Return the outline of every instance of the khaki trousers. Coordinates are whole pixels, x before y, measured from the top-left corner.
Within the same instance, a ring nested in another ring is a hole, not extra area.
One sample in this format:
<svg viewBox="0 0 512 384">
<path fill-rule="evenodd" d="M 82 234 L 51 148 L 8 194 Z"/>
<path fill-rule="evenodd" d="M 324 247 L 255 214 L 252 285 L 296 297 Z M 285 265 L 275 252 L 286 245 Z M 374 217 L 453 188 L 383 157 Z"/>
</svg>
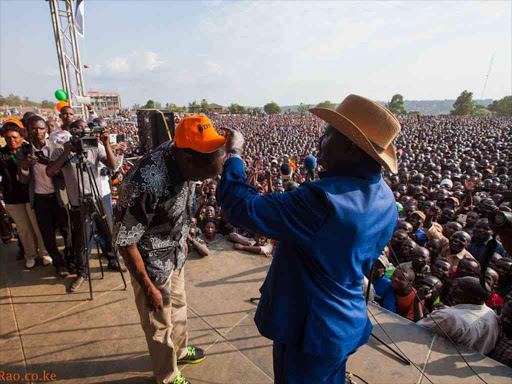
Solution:
<svg viewBox="0 0 512 384">
<path fill-rule="evenodd" d="M 30 202 L 25 204 L 6 204 L 6 210 L 13 219 L 16 225 L 16 230 L 22 242 L 25 253 L 25 259 L 30 259 L 38 257 L 38 250 L 44 250 L 44 244 L 42 236 L 38 226 L 36 217 L 34 211 L 30 205 Z"/>
<path fill-rule="evenodd" d="M 156 287 L 161 291 L 163 302 L 163 309 L 158 312 L 152 312 L 148 310 L 146 295 L 132 274 L 131 279 L 137 308 L 141 319 L 141 324 L 145 334 L 151 359 L 154 376 L 161 383 L 171 383 L 179 372 L 177 360 L 184 358 L 187 354 L 188 335 L 187 330 L 187 307 L 185 290 L 184 267 L 179 271 L 175 269 L 171 274 L 165 284 Z"/>
</svg>

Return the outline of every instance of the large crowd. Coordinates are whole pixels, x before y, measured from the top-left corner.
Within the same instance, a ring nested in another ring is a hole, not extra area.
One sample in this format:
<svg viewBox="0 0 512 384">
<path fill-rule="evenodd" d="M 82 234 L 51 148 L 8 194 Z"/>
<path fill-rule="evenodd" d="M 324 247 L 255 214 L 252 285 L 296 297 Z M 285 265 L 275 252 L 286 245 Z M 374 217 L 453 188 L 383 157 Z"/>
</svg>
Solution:
<svg viewBox="0 0 512 384">
<path fill-rule="evenodd" d="M 512 174 L 512 118 L 499 117 L 399 116 L 402 130 L 395 142 L 398 154 L 399 174 L 383 171 L 384 179 L 394 193 L 399 218 L 390 242 L 367 276 L 370 286 L 363 289 L 380 306 L 436 331 L 448 334 L 451 338 L 512 367 L 512 260 L 493 230 L 495 211 L 511 212 Z M 44 265 L 53 265 L 61 277 L 72 274 L 86 278 L 86 260 L 75 251 L 83 230 L 82 215 L 73 211 L 78 206 L 73 148 L 65 143 L 71 128 L 84 129 L 88 122 L 75 119 L 71 108 L 62 108 L 60 121 L 47 121 L 35 115 L 4 121 L 2 133 L 6 143 L 0 150 L 0 171 L 3 203 L 0 207 L 2 241 L 7 242 L 17 238 L 20 249 L 17 257 L 24 260 L 26 268 L 33 268 L 39 258 Z M 324 122 L 309 114 L 245 115 L 216 114 L 210 116 L 216 128 L 227 127 L 241 131 L 245 138 L 244 160 L 249 183 L 261 194 L 286 193 L 320 177 L 322 172 L 316 164 L 317 144 L 324 131 Z M 110 214 L 106 224 L 97 222 L 86 230 L 91 251 L 94 231 L 98 233 L 103 255 L 109 260 L 109 268 L 115 271 L 126 269 L 115 257 L 107 232 L 112 230 L 112 210 L 118 198 L 118 186 L 133 164 L 128 158 L 136 154 L 138 139 L 136 126 L 121 120 L 108 120 L 93 116 L 90 122 L 109 130 L 111 134 L 123 134 L 126 141 L 113 144 L 106 135 L 101 135 L 97 150 L 91 150 L 87 157 L 102 196 L 102 205 Z M 227 219 L 216 199 L 216 189 L 220 176 L 197 184 L 192 225 L 187 235 L 188 251 L 207 258 L 214 243 L 223 238 L 231 242 L 236 250 L 272 257 L 275 241 L 233 226 Z M 57 232 L 63 237 L 65 249 L 59 251 L 55 238 Z M 490 292 L 483 289 L 479 279 L 482 271 Z M 488 244 L 496 241 L 495 253 L 488 255 Z M 74 292 L 80 285 L 76 284 L 69 289 Z"/>
</svg>

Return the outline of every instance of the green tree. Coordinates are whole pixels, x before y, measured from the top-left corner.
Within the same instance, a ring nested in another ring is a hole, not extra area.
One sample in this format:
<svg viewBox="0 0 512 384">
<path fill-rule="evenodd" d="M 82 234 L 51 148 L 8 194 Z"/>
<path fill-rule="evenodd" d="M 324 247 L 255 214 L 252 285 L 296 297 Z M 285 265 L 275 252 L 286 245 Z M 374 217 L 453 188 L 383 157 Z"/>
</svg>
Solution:
<svg viewBox="0 0 512 384">
<path fill-rule="evenodd" d="M 151 100 L 148 100 L 146 104 L 141 108 L 145 109 L 155 109 L 155 101 L 154 101 L 150 99 Z"/>
<path fill-rule="evenodd" d="M 200 106 L 200 112 L 205 114 L 209 112 L 210 111 L 210 107 L 206 99 L 203 98 L 201 101 Z"/>
<path fill-rule="evenodd" d="M 462 116 L 465 115 L 472 115 L 474 107 L 473 102 L 473 93 L 466 90 L 464 90 L 457 99 L 453 105 L 453 110 L 449 113 L 452 115 Z"/>
<path fill-rule="evenodd" d="M 336 109 L 336 105 L 330 101 L 325 101 L 316 105 L 316 107 L 321 108 L 331 109 L 334 110 Z"/>
<path fill-rule="evenodd" d="M 55 107 L 56 104 L 55 103 L 48 100 L 43 100 L 41 103 L 41 108 L 51 108 Z"/>
<path fill-rule="evenodd" d="M 270 102 L 264 106 L 264 109 L 265 113 L 270 114 L 277 114 L 281 112 L 281 110 L 280 106 L 276 103 L 274 102 Z"/>
<path fill-rule="evenodd" d="M 309 105 L 307 105 L 301 102 L 297 109 L 298 113 L 303 114 L 307 113 L 308 109 L 309 109 Z"/>
<path fill-rule="evenodd" d="M 228 107 L 228 111 L 232 114 L 244 114 L 248 112 L 245 107 L 235 103 L 233 103 Z"/>
<path fill-rule="evenodd" d="M 191 113 L 199 113 L 201 109 L 201 107 L 195 100 L 191 103 L 189 103 L 188 108 L 188 112 Z"/>
<path fill-rule="evenodd" d="M 157 109 L 163 109 L 162 106 L 163 105 L 159 102 L 155 102 L 154 104 L 154 108 Z"/>
<path fill-rule="evenodd" d="M 499 100 L 495 100 L 492 104 L 488 106 L 488 110 L 494 112 L 495 112 L 499 115 L 504 116 L 512 116 L 512 96 L 505 96 L 505 97 Z"/>
<path fill-rule="evenodd" d="M 141 109 L 141 105 L 136 103 L 136 105 L 135 103 L 132 107 L 133 110 L 136 110 Z"/>
<path fill-rule="evenodd" d="M 386 107 L 393 113 L 398 115 L 401 114 L 405 114 L 406 112 L 404 105 L 404 101 L 403 96 L 399 94 L 395 94 L 387 105 Z"/>
</svg>

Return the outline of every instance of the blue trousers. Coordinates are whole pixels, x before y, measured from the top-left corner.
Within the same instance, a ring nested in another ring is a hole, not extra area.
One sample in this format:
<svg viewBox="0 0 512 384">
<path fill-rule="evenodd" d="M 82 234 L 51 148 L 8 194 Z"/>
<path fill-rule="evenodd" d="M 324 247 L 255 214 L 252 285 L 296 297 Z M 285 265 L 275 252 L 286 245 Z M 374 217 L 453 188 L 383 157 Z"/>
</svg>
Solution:
<svg viewBox="0 0 512 384">
<path fill-rule="evenodd" d="M 287 345 L 274 341 L 273 350 L 274 375 L 276 384 L 345 384 L 346 368 L 346 364 L 348 356 L 343 357 L 321 356 L 313 355 L 302 352 L 291 345 Z"/>
</svg>

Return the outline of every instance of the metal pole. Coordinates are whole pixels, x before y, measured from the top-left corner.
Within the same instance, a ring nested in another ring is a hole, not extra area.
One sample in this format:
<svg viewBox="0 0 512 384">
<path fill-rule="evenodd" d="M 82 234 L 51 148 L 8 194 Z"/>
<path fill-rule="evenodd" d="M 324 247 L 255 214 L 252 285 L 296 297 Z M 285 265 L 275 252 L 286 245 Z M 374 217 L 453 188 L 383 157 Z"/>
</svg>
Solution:
<svg viewBox="0 0 512 384">
<path fill-rule="evenodd" d="M 61 78 L 62 88 L 68 92 L 69 92 L 70 87 L 68 74 L 66 68 L 64 56 L 65 51 L 61 33 L 61 26 L 60 22 L 59 9 L 58 5 L 57 0 L 49 0 L 50 11 L 52 19 L 52 24 L 54 31 L 58 62 Z"/>
<path fill-rule="evenodd" d="M 65 0 L 68 8 L 68 12 L 69 32 L 71 36 L 71 42 L 75 67 L 76 88 L 75 95 L 80 96 L 85 96 L 84 89 L 84 83 L 83 78 L 81 61 L 79 48 L 76 29 L 75 23 L 74 6 L 74 0 Z M 82 112 L 87 119 L 88 116 L 87 109 L 81 103 Z"/>
<path fill-rule="evenodd" d="M 74 7 L 74 0 L 47 0 L 49 3 L 52 22 L 54 32 L 60 73 L 61 75 L 62 88 L 68 93 L 70 104 L 73 100 L 73 96 L 85 96 L 85 92 L 80 54 L 75 22 Z M 87 119 L 88 115 L 88 111 L 82 103 L 79 107 L 71 105 L 75 108 L 81 109 L 81 112 Z M 74 71 L 74 83 L 72 79 L 71 71 Z"/>
</svg>

